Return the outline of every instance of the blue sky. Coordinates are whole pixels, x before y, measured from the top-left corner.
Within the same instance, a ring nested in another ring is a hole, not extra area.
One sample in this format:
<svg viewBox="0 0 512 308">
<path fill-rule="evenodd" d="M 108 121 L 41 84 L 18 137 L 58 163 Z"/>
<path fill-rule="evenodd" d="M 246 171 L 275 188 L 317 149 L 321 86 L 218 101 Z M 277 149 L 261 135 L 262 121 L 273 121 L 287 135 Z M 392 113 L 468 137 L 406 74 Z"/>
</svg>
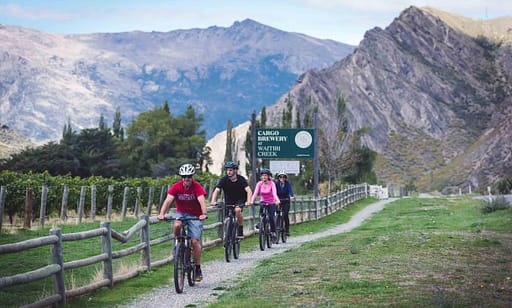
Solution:
<svg viewBox="0 0 512 308">
<path fill-rule="evenodd" d="M 0 23 L 21 26 L 54 33 L 76 33 L 117 32 L 138 30 L 143 31 L 168 31 L 180 29 L 205 28 L 211 26 L 230 27 L 234 22 L 250 18 L 262 23 L 285 31 L 302 33 L 319 38 L 327 38 L 350 44 L 357 45 L 363 37 L 366 31 L 376 26 L 384 28 L 403 10 L 411 5 L 420 7 L 430 6 L 476 19 L 487 19 L 503 16 L 512 16 L 512 1 L 496 0 L 471 0 L 459 1 L 451 0 L 411 1 L 389 0 L 273 0 L 241 0 L 235 1 L 221 0 L 209 1 L 187 0 L 178 1 L 166 0 L 147 0 L 143 1 L 127 0 L 55 0 L 51 1 L 39 0 L 0 0 Z"/>
</svg>

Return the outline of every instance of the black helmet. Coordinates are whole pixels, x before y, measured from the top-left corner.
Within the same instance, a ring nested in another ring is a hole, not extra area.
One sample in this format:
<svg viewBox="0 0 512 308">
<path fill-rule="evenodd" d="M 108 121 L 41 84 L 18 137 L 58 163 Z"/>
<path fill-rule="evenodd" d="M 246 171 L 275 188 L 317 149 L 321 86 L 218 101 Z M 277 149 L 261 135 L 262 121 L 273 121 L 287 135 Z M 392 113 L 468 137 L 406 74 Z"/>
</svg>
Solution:
<svg viewBox="0 0 512 308">
<path fill-rule="evenodd" d="M 272 174 L 270 170 L 266 168 L 262 168 L 260 174 L 261 175 L 266 174 L 270 177 L 272 177 Z"/>
<path fill-rule="evenodd" d="M 227 161 L 224 166 L 225 169 L 229 168 L 238 169 L 238 165 L 232 161 Z"/>
</svg>

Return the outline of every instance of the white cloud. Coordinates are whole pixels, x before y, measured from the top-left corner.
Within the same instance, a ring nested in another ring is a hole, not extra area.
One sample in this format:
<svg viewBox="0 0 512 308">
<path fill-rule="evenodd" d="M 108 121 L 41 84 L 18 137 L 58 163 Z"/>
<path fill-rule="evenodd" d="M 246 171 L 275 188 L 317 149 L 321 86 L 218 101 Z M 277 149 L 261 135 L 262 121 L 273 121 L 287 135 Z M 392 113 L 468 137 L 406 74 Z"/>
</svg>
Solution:
<svg viewBox="0 0 512 308">
<path fill-rule="evenodd" d="M 36 20 L 41 19 L 67 20 L 74 17 L 70 14 L 61 10 L 46 9 L 21 7 L 21 6 L 14 4 L 8 4 L 6 5 L 0 5 L 0 16 L 7 16 L 16 18 Z"/>
</svg>

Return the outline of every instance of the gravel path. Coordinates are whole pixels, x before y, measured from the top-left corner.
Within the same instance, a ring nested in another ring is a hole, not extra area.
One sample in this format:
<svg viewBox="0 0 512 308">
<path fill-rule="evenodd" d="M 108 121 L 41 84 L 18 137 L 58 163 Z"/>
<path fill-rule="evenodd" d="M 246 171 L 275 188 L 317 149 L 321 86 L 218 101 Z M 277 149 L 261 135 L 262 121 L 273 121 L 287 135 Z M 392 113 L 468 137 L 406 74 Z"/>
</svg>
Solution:
<svg viewBox="0 0 512 308">
<path fill-rule="evenodd" d="M 397 199 L 389 198 L 369 205 L 356 214 L 346 223 L 325 231 L 313 234 L 290 237 L 285 244 L 281 243 L 263 251 L 257 250 L 247 252 L 243 250 L 243 242 L 240 257 L 240 259 L 227 263 L 223 260 L 209 262 L 202 264 L 202 269 L 204 278 L 202 282 L 197 283 L 194 287 L 189 287 L 186 283 L 183 294 L 176 294 L 173 283 L 161 288 L 157 288 L 140 296 L 136 299 L 126 305 L 120 307 L 140 308 L 141 307 L 184 307 L 187 305 L 195 305 L 198 307 L 203 307 L 212 302 L 216 301 L 218 295 L 220 295 L 224 290 L 237 284 L 237 280 L 241 278 L 258 264 L 261 260 L 295 247 L 303 243 L 323 237 L 350 231 L 359 226 L 374 213 L 383 209 L 386 204 L 396 200 Z"/>
</svg>

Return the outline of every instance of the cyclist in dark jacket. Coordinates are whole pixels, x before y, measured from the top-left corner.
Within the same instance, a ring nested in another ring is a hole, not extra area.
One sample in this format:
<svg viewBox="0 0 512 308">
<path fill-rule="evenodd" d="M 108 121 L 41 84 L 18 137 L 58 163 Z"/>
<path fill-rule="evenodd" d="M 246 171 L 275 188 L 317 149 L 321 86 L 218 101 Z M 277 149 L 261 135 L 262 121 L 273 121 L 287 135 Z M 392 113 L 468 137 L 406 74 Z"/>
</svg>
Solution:
<svg viewBox="0 0 512 308">
<path fill-rule="evenodd" d="M 275 182 L 277 190 L 277 194 L 281 202 L 280 207 L 283 212 L 283 214 L 285 225 L 285 231 L 287 236 L 290 236 L 289 229 L 289 217 L 290 201 L 294 201 L 295 199 L 292 187 L 290 183 L 287 178 L 287 174 L 283 171 L 279 171 L 277 175 L 277 179 Z"/>
<path fill-rule="evenodd" d="M 225 162 L 224 168 L 227 174 L 220 179 L 212 195 L 210 205 L 215 206 L 217 202 L 218 193 L 222 190 L 224 191 L 225 205 L 238 205 L 235 209 L 235 214 L 237 218 L 238 226 L 238 237 L 243 237 L 243 215 L 242 213 L 244 204 L 249 206 L 252 194 L 252 191 L 245 177 L 241 175 L 237 174 L 238 169 L 238 165 L 231 161 Z"/>
</svg>

